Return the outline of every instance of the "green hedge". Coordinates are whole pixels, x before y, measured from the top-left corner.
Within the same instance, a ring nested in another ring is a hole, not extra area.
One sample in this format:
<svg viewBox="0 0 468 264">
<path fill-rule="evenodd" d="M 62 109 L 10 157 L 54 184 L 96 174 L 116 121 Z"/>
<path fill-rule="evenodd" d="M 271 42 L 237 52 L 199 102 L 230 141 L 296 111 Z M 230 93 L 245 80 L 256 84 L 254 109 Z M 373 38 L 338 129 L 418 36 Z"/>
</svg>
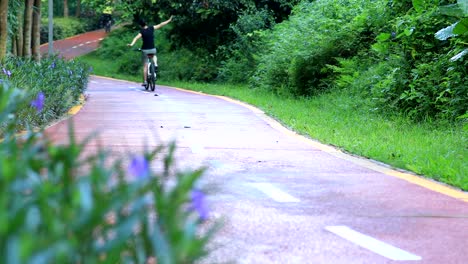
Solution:
<svg viewBox="0 0 468 264">
<path fill-rule="evenodd" d="M 17 114 L 17 123 L 22 128 L 29 126 L 38 126 L 46 124 L 62 116 L 73 106 L 79 101 L 79 97 L 83 94 L 86 88 L 90 71 L 90 67 L 78 61 L 73 60 L 67 61 L 56 57 L 44 58 L 40 63 L 33 61 L 15 57 L 7 57 L 4 62 L 0 64 L 0 79 L 3 83 L 7 82 L 16 87 L 27 92 L 28 96 L 35 97 L 41 92 L 45 95 L 44 109 L 38 115 L 35 110 L 28 105 L 24 105 Z"/>
<path fill-rule="evenodd" d="M 54 22 L 53 27 L 53 39 L 56 40 L 64 39 L 72 36 L 96 29 L 95 22 L 91 20 L 85 20 L 71 17 L 67 18 L 62 18 L 58 17 L 53 19 Z M 41 44 L 48 42 L 48 19 L 43 18 L 41 24 Z"/>
</svg>

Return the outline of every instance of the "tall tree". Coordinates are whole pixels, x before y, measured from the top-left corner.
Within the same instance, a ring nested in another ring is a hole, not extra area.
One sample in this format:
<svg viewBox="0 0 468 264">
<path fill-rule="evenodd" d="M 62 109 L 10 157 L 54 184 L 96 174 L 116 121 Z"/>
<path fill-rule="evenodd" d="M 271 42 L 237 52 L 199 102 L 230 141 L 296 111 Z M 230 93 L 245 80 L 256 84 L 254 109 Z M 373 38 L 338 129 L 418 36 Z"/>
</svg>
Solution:
<svg viewBox="0 0 468 264">
<path fill-rule="evenodd" d="M 64 17 L 68 17 L 69 15 L 69 13 L 68 0 L 64 0 L 63 3 L 63 15 Z"/>
<path fill-rule="evenodd" d="M 13 46 L 17 49 L 13 51 L 13 55 L 19 56 L 23 56 L 23 52 L 24 40 L 23 42 L 24 37 L 23 33 L 24 15 L 24 1 L 17 10 L 17 18 L 18 24 L 16 30 L 15 43 L 17 44 Z"/>
<path fill-rule="evenodd" d="M 8 34 L 8 24 L 7 20 L 8 8 L 8 0 L 0 0 L 0 60 L 4 60 L 3 59 L 6 55 L 7 44 Z"/>
<path fill-rule="evenodd" d="M 41 16 L 41 0 L 34 0 L 33 14 L 32 31 L 32 52 L 33 58 L 37 61 L 41 60 L 40 59 L 40 36 Z"/>
<path fill-rule="evenodd" d="M 24 22 L 23 27 L 24 25 L 23 36 L 23 57 L 30 57 L 31 55 L 31 49 L 32 24 L 33 6 L 34 0 L 25 0 L 24 15 Z"/>
<path fill-rule="evenodd" d="M 79 18 L 81 15 L 81 0 L 77 0 L 76 3 L 76 9 L 75 16 Z"/>
</svg>

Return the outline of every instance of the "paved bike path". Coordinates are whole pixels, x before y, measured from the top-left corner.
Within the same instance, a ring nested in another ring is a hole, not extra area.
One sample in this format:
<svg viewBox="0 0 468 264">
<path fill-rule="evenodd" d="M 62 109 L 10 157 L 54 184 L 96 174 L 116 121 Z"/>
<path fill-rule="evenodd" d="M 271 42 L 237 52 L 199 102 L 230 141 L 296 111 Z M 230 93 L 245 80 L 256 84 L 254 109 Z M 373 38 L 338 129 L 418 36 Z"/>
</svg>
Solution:
<svg viewBox="0 0 468 264">
<path fill-rule="evenodd" d="M 100 41 L 104 39 L 107 34 L 103 29 L 98 30 L 77 35 L 66 39 L 54 41 L 53 44 L 53 52 L 59 54 L 67 59 L 75 58 L 74 57 L 86 54 L 95 50 L 98 48 Z M 41 54 L 45 55 L 48 54 L 48 43 L 41 45 L 40 50 Z"/>
<path fill-rule="evenodd" d="M 297 136 L 281 127 L 258 110 L 223 98 L 195 93 L 158 85 L 159 98 L 145 91 L 136 83 L 93 76 L 88 86 L 88 98 L 82 109 L 71 118 L 78 138 L 84 138 L 92 132 L 99 132 L 98 138 L 90 144 L 89 152 L 101 144 L 120 154 L 140 149 L 147 145 L 155 146 L 175 139 L 178 145 L 177 160 L 179 168 L 207 166 L 208 170 L 202 184 L 206 186 L 216 185 L 217 189 L 209 200 L 213 219 L 222 217 L 227 222 L 215 240 L 223 246 L 213 253 L 210 260 L 215 262 L 262 263 L 391 263 L 404 260 L 421 263 L 468 263 L 465 252 L 468 233 L 468 203 L 464 201 L 466 194 L 420 180 L 437 191 L 412 183 L 407 179 L 420 179 L 341 153 L 334 149 Z M 63 121 L 47 129 L 47 133 L 57 142 L 67 142 L 67 123 Z"/>
</svg>

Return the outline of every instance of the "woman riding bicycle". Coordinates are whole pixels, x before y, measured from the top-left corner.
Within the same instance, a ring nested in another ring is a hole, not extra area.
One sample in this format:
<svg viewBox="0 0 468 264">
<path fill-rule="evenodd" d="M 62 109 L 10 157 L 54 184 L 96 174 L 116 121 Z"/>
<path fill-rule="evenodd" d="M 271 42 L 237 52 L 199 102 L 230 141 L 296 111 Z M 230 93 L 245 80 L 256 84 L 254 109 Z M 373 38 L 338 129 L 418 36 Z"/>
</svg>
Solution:
<svg viewBox="0 0 468 264">
<path fill-rule="evenodd" d="M 143 85 L 146 86 L 147 72 L 147 58 L 148 54 L 154 54 L 153 59 L 155 65 L 157 70 L 157 66 L 156 49 L 154 43 L 154 30 L 160 29 L 162 27 L 166 25 L 172 21 L 173 15 L 169 19 L 157 25 L 152 26 L 152 25 L 148 26 L 144 20 L 140 19 L 138 23 L 141 27 L 140 31 L 133 40 L 128 46 L 133 46 L 137 40 L 141 38 L 143 42 L 141 49 L 142 50 L 143 70 Z"/>
</svg>

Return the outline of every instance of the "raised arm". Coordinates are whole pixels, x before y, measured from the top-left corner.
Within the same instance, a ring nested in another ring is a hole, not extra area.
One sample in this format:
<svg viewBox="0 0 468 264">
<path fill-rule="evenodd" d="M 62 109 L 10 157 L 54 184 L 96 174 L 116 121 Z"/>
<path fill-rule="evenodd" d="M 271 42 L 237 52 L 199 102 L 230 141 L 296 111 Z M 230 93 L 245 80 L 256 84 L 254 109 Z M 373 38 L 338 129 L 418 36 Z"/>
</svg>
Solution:
<svg viewBox="0 0 468 264">
<path fill-rule="evenodd" d="M 129 46 L 133 46 L 137 40 L 141 38 L 142 37 L 141 33 L 138 33 L 130 44 L 127 45 Z"/>
<path fill-rule="evenodd" d="M 172 15 L 169 19 L 157 25 L 154 25 L 154 29 L 158 29 L 166 25 L 172 21 L 173 16 Z"/>
</svg>

